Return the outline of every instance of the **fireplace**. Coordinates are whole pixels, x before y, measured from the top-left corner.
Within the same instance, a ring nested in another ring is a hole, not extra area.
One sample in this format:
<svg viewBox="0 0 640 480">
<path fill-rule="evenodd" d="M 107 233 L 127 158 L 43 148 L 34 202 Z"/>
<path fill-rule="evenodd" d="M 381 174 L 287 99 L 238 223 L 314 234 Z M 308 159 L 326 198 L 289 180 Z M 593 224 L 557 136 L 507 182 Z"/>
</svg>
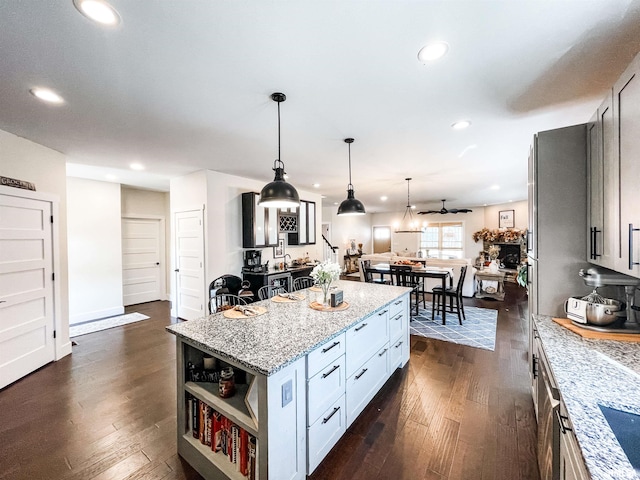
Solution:
<svg viewBox="0 0 640 480">
<path fill-rule="evenodd" d="M 498 256 L 498 260 L 503 264 L 505 268 L 512 269 L 516 269 L 520 266 L 521 251 L 521 247 L 519 243 L 494 243 L 493 245 L 500 247 L 500 251 Z"/>
</svg>

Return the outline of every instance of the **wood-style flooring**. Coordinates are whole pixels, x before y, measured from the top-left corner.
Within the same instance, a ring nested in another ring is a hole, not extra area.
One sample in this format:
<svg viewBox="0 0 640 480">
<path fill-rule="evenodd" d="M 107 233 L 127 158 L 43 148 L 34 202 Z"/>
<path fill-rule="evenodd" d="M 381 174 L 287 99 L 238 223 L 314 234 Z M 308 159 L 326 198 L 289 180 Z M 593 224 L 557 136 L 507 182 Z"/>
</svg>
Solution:
<svg viewBox="0 0 640 480">
<path fill-rule="evenodd" d="M 495 352 L 412 336 L 411 363 L 401 371 L 397 371 L 310 478 L 314 480 L 409 479 L 538 480 L 535 450 L 536 429 L 527 370 L 527 341 L 524 290 L 509 283 L 506 302 L 465 299 L 465 304 L 499 309 Z M 175 385 L 175 339 L 163 329 L 175 320 L 170 317 L 168 302 L 155 302 L 126 308 L 152 317 L 148 320 L 76 338 L 73 354 L 46 366 L 0 391 L 0 480 L 45 480 L 198 479 L 202 478 L 176 454 Z"/>
</svg>

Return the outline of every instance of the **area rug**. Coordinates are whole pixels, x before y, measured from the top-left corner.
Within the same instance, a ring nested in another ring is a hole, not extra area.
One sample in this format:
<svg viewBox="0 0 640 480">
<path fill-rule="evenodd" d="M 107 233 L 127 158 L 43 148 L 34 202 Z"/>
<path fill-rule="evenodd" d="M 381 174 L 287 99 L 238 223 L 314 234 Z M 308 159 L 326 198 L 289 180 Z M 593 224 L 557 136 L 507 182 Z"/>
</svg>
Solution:
<svg viewBox="0 0 640 480">
<path fill-rule="evenodd" d="M 134 312 L 132 313 L 96 320 L 70 326 L 70 338 L 72 338 L 83 335 L 120 326 L 127 324 L 133 323 L 150 318 L 149 317 L 140 313 Z"/>
<path fill-rule="evenodd" d="M 447 312 L 446 325 L 442 325 L 442 319 L 441 314 L 437 314 L 434 321 L 431 320 L 431 306 L 424 309 L 419 309 L 419 315 L 411 317 L 410 328 L 411 334 L 450 342 L 493 351 L 495 349 L 496 329 L 498 310 L 464 306 L 466 319 L 460 326 L 457 315 Z"/>
</svg>

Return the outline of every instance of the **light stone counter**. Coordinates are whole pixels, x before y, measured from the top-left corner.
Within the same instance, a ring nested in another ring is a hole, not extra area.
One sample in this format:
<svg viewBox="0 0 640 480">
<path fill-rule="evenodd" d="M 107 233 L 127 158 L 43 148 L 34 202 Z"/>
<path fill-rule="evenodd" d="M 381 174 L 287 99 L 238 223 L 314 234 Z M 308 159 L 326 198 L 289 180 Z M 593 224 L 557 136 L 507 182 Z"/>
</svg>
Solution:
<svg viewBox="0 0 640 480">
<path fill-rule="evenodd" d="M 594 480 L 621 480 L 638 478 L 597 404 L 640 415 L 640 343 L 585 339 L 552 321 L 550 316 L 534 316 L 543 347 L 567 410 L 587 467 Z"/>
<path fill-rule="evenodd" d="M 305 299 L 294 303 L 277 303 L 270 300 L 266 300 L 252 304 L 265 306 L 269 309 L 266 314 L 246 319 L 227 319 L 220 313 L 194 320 L 168 326 L 168 331 L 213 354 L 236 361 L 251 371 L 265 375 L 271 375 L 311 351 L 317 346 L 338 335 L 368 315 L 382 309 L 386 305 L 410 291 L 408 288 L 349 281 L 336 281 L 335 285 L 344 292 L 344 299 L 350 306 L 346 310 L 334 312 L 317 311 L 309 307 L 309 303 L 323 294 L 306 289 L 298 292 L 305 295 Z"/>
</svg>

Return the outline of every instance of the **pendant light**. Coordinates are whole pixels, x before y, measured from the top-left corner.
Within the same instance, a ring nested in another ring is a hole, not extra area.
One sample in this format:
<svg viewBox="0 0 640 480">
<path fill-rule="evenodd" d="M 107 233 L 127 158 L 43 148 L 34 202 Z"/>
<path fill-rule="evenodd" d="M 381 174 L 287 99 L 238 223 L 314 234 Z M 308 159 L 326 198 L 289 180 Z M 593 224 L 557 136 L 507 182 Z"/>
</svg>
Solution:
<svg viewBox="0 0 640 480">
<path fill-rule="evenodd" d="M 412 207 L 410 201 L 409 187 L 409 183 L 412 178 L 406 178 L 407 184 L 407 204 L 405 212 L 402 220 L 400 224 L 395 231 L 397 233 L 417 233 L 421 232 L 418 221 L 413 219 Z"/>
<path fill-rule="evenodd" d="M 287 208 L 299 206 L 300 202 L 298 193 L 294 187 L 284 179 L 285 174 L 284 165 L 280 158 L 280 103 L 286 100 L 285 94 L 281 93 L 273 93 L 271 97 L 273 101 L 277 102 L 278 108 L 278 157 L 274 162 L 273 170 L 275 173 L 274 181 L 267 184 L 262 190 L 260 196 L 259 205 L 265 207 Z"/>
<path fill-rule="evenodd" d="M 347 138 L 343 141 L 348 144 L 349 152 L 349 181 L 347 193 L 347 198 L 340 205 L 338 209 L 337 215 L 341 216 L 356 215 L 362 215 L 366 214 L 364 205 L 354 197 L 354 189 L 351 180 L 351 162 L 350 147 L 354 140 L 353 138 Z"/>
</svg>

